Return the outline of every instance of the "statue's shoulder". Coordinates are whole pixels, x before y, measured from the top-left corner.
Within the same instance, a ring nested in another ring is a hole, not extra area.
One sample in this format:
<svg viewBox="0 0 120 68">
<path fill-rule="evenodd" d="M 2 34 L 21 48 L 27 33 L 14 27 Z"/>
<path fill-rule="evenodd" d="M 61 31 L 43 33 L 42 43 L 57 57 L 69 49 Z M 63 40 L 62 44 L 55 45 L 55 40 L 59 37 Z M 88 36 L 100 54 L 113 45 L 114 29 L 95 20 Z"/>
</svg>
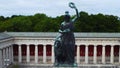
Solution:
<svg viewBox="0 0 120 68">
<path fill-rule="evenodd" d="M 61 25 L 65 25 L 65 22 L 62 22 Z"/>
</svg>

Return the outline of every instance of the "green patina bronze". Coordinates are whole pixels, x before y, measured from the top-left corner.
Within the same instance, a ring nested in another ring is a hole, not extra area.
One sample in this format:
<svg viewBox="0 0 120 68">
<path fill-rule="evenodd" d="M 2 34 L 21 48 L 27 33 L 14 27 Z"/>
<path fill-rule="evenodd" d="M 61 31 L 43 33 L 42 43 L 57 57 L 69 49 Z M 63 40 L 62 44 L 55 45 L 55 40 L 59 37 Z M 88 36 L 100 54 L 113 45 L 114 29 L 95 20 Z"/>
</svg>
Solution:
<svg viewBox="0 0 120 68">
<path fill-rule="evenodd" d="M 69 5 L 70 8 L 75 9 L 76 13 L 75 19 L 74 17 L 71 21 L 71 18 L 68 11 L 65 12 L 64 21 L 65 22 L 62 22 L 59 30 L 59 34 L 56 38 L 55 40 L 54 47 L 55 51 L 54 49 L 55 55 L 55 61 L 54 66 L 57 67 L 76 67 L 77 65 L 77 63 L 75 63 L 75 57 L 74 59 L 75 51 L 75 39 L 73 31 L 74 29 L 74 22 L 78 19 L 79 15 L 78 10 L 73 2 L 70 2 Z"/>
</svg>

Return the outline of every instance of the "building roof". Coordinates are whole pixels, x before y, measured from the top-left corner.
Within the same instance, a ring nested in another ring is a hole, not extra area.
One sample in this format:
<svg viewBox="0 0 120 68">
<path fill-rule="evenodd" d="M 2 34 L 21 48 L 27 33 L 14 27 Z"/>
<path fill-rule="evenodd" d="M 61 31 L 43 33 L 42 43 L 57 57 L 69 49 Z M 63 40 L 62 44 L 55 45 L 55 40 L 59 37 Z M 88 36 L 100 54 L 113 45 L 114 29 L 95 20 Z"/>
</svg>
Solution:
<svg viewBox="0 0 120 68">
<path fill-rule="evenodd" d="M 0 33 L 0 40 L 11 38 L 13 37 L 5 33 Z"/>
<path fill-rule="evenodd" d="M 57 33 L 53 32 L 6 32 L 6 34 L 7 34 L 14 37 L 42 37 L 45 38 L 43 37 L 48 38 L 51 37 L 49 38 L 53 37 L 51 38 L 56 37 Z"/>
<path fill-rule="evenodd" d="M 78 37 L 85 38 L 83 37 L 88 38 L 120 38 L 120 33 L 77 33 L 75 34 L 77 38 Z"/>
<path fill-rule="evenodd" d="M 14 37 L 14 36 L 17 37 L 41 37 L 50 38 L 48 37 L 52 38 L 56 37 L 58 33 L 59 32 L 5 32 L 5 34 L 7 34 Z M 76 38 L 120 38 L 120 33 L 74 33 Z"/>
</svg>

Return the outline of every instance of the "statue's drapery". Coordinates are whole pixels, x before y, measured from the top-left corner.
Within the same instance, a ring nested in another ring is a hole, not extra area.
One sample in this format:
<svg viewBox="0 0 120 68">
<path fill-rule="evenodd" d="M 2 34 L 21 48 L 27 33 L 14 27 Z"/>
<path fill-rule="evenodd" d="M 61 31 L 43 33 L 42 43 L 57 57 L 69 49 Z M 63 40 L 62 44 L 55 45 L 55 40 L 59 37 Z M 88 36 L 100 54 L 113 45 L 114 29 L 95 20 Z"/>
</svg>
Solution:
<svg viewBox="0 0 120 68">
<path fill-rule="evenodd" d="M 55 66 L 65 65 L 66 67 L 66 65 L 69 66 L 75 66 L 75 58 L 74 60 L 75 52 L 75 39 L 73 31 L 74 29 L 74 25 L 73 25 L 76 20 L 79 16 L 78 11 L 75 5 L 73 5 L 75 4 L 71 2 L 70 4 L 69 2 L 69 5 L 70 7 L 75 9 L 76 11 L 76 17 L 74 19 L 70 20 L 70 16 L 68 11 L 66 12 L 65 13 L 65 18 L 63 23 L 62 21 L 59 31 L 59 36 L 57 36 L 55 41 L 54 45 L 55 49 L 54 47 L 55 51 L 54 49 L 55 53 Z"/>
<path fill-rule="evenodd" d="M 74 29 L 73 24 L 72 22 L 68 22 L 70 23 L 62 24 L 60 30 L 64 31 L 68 29 L 69 29 L 69 31 L 63 32 L 61 36 L 61 40 L 63 41 L 61 41 L 63 49 L 62 48 L 64 55 L 63 54 L 64 58 L 62 59 L 66 59 L 64 61 L 64 63 L 70 64 L 73 64 L 74 63 L 74 59 L 75 51 L 74 53 L 75 49 L 75 40 L 73 32 L 73 27 Z"/>
</svg>

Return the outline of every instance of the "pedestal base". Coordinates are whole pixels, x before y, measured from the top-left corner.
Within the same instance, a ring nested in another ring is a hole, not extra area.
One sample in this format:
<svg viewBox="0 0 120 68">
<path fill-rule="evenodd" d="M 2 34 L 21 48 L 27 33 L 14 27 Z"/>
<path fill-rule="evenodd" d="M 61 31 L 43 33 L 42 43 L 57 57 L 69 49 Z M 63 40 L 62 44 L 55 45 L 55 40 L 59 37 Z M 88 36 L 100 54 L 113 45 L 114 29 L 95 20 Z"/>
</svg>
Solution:
<svg viewBox="0 0 120 68">
<path fill-rule="evenodd" d="M 55 68 L 79 68 L 77 67 L 52 67 Z"/>
<path fill-rule="evenodd" d="M 75 64 L 54 64 L 53 68 L 77 68 L 78 67 L 77 63 L 73 63 Z"/>
</svg>

